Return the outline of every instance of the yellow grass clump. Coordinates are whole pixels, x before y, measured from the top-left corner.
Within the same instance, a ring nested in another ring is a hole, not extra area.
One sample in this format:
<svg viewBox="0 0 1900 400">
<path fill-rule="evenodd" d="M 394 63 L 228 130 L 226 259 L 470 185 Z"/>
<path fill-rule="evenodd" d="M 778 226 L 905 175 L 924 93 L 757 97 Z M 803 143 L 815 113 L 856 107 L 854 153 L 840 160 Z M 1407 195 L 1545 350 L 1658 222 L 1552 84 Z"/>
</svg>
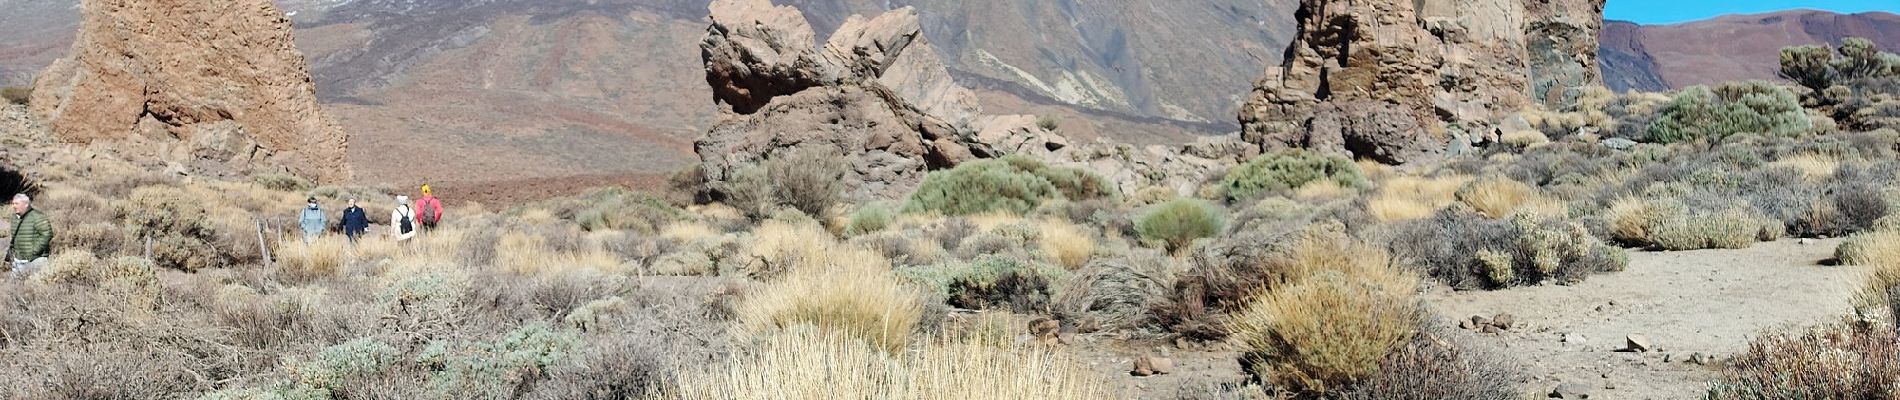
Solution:
<svg viewBox="0 0 1900 400">
<path fill-rule="evenodd" d="M 1802 172 L 1803 176 L 1810 180 L 1820 181 L 1831 178 L 1839 168 L 1839 161 L 1831 156 L 1810 153 L 1787 157 L 1768 164 L 1768 168 L 1792 168 Z"/>
<path fill-rule="evenodd" d="M 592 270 L 604 272 L 619 272 L 623 266 L 616 257 L 596 248 L 573 252 L 558 251 L 549 246 L 545 237 L 528 233 L 516 232 L 501 234 L 496 245 L 496 264 L 504 270 L 521 275 L 537 275 L 554 272 L 562 272 L 578 270 Z"/>
<path fill-rule="evenodd" d="M 276 254 L 278 266 L 290 275 L 308 278 L 332 277 L 337 275 L 348 262 L 349 244 L 346 237 L 339 235 L 325 235 L 307 244 L 299 238 L 293 238 L 280 243 Z"/>
<path fill-rule="evenodd" d="M 1368 210 L 1378 221 L 1389 222 L 1415 220 L 1425 218 L 1455 202 L 1457 190 L 1472 180 L 1469 176 L 1459 175 L 1449 175 L 1431 178 L 1412 176 L 1401 176 L 1392 178 L 1382 182 L 1376 194 L 1368 200 Z"/>
<path fill-rule="evenodd" d="M 1097 245 L 1087 231 L 1071 223 L 1054 219 L 1043 219 L 1037 226 L 1040 233 L 1038 243 L 1043 254 L 1056 263 L 1070 270 L 1078 269 L 1084 266 L 1094 254 Z"/>
<path fill-rule="evenodd" d="M 659 234 L 661 238 L 682 242 L 693 242 L 713 238 L 721 234 L 706 224 L 696 222 L 684 221 L 676 222 L 670 223 L 662 228 Z"/>
<path fill-rule="evenodd" d="M 973 344 L 931 343 L 909 353 L 892 354 L 881 352 L 850 338 L 824 334 L 806 329 L 771 336 L 757 343 L 747 356 L 733 358 L 728 363 L 680 370 L 676 387 L 664 388 L 650 398 L 670 400 L 757 399 L 791 400 L 844 399 L 942 400 L 959 399 L 1024 399 L 1057 400 L 1110 398 L 1104 381 L 1075 361 L 1056 352 L 1042 348 L 1008 349 Z"/>
<path fill-rule="evenodd" d="M 1514 147 L 1522 148 L 1526 148 L 1548 144 L 1551 142 L 1545 133 L 1535 130 L 1524 130 L 1518 131 L 1506 132 L 1500 136 L 1499 141 L 1503 144 Z"/>
<path fill-rule="evenodd" d="M 1502 218 L 1518 212 L 1526 212 L 1543 216 L 1563 216 L 1567 214 L 1563 202 L 1545 197 L 1535 188 L 1523 183 L 1503 177 L 1490 177 L 1468 183 L 1456 192 L 1456 199 L 1489 218 Z"/>
<path fill-rule="evenodd" d="M 891 273 L 889 262 L 868 251 L 838 252 L 839 257 L 816 254 L 801 261 L 806 265 L 788 269 L 785 274 L 749 295 L 734 308 L 740 332 L 746 336 L 760 337 L 801 325 L 810 325 L 830 334 L 840 334 L 864 340 L 888 351 L 901 350 L 908 342 L 908 336 L 923 314 L 923 292 L 903 282 Z"/>
<path fill-rule="evenodd" d="M 1284 283 L 1256 298 L 1229 319 L 1232 333 L 1247 348 L 1247 356 L 1265 366 L 1257 372 L 1262 380 L 1300 393 L 1327 393 L 1375 373 L 1386 355 L 1415 335 L 1420 311 L 1413 295 L 1417 289 L 1418 278 L 1392 267 L 1385 251 L 1376 246 L 1362 244 L 1332 230 L 1318 229 L 1307 232 L 1294 247 L 1283 277 Z"/>
</svg>

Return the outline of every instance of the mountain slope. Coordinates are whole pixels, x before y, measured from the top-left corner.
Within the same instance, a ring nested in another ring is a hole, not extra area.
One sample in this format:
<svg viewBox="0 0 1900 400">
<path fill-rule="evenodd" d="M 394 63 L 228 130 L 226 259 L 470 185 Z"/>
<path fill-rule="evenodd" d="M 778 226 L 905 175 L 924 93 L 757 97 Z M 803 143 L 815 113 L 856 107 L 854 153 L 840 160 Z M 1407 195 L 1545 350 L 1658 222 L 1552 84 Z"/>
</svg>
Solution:
<svg viewBox="0 0 1900 400">
<path fill-rule="evenodd" d="M 1659 90 L 1745 79 L 1776 79 L 1780 48 L 1791 46 L 1815 44 L 1838 44 L 1844 37 L 1866 37 L 1887 49 L 1900 49 L 1900 15 L 1881 12 L 1844 14 L 1807 10 L 1795 10 L 1767 14 L 1734 15 L 1680 24 L 1645 26 L 1618 21 L 1607 21 L 1601 41 L 1605 83 L 1615 89 Z"/>
</svg>

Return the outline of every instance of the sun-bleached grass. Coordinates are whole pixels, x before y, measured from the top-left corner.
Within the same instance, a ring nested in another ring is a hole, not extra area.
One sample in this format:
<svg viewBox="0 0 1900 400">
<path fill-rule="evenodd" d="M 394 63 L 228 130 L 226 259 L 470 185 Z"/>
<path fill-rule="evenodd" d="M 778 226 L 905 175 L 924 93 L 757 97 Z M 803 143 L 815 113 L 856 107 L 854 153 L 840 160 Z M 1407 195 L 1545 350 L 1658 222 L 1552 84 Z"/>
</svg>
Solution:
<svg viewBox="0 0 1900 400">
<path fill-rule="evenodd" d="M 1248 361 L 1262 380 L 1301 393 L 1328 393 L 1376 372 L 1387 354 L 1407 342 L 1417 332 L 1420 312 L 1414 296 L 1419 279 L 1392 266 L 1384 249 L 1360 243 L 1329 229 L 1312 229 L 1302 235 L 1281 269 L 1283 283 L 1249 301 L 1243 309 L 1229 318 L 1230 331 L 1246 348 Z"/>
<path fill-rule="evenodd" d="M 1831 178 L 1839 170 L 1840 161 L 1832 156 L 1821 154 L 1807 153 L 1786 157 L 1768 164 L 1766 168 L 1791 168 L 1802 172 L 1803 176 L 1810 180 L 1821 181 Z"/>
<path fill-rule="evenodd" d="M 803 265 L 787 269 L 785 274 L 767 283 L 741 301 L 735 308 L 738 330 L 744 336 L 759 337 L 802 325 L 812 325 L 824 332 L 858 338 L 888 351 L 901 350 L 909 341 L 909 334 L 919 321 L 924 307 L 923 292 L 892 275 L 888 261 L 869 251 L 839 252 L 838 258 L 823 253 L 799 260 Z"/>
<path fill-rule="evenodd" d="M 1038 222 L 1037 227 L 1039 231 L 1038 244 L 1043 254 L 1058 265 L 1070 270 L 1079 269 L 1088 262 L 1096 250 L 1096 242 L 1087 231 L 1071 223 L 1054 219 L 1043 219 Z"/>
<path fill-rule="evenodd" d="M 1376 219 L 1383 222 L 1407 221 L 1425 218 L 1457 201 L 1456 194 L 1459 188 L 1470 182 L 1472 178 L 1464 175 L 1448 175 L 1436 177 L 1398 176 L 1380 182 L 1377 192 L 1367 200 L 1367 210 Z"/>
<path fill-rule="evenodd" d="M 1488 177 L 1468 183 L 1458 190 L 1455 195 L 1458 201 L 1491 218 L 1502 218 L 1518 212 L 1527 212 L 1542 216 L 1562 217 L 1568 214 L 1564 204 L 1560 201 L 1548 198 L 1535 187 L 1503 177 Z"/>
<path fill-rule="evenodd" d="M 663 387 L 653 399 L 679 400 L 774 399 L 784 400 L 849 399 L 940 400 L 961 399 L 1032 399 L 1057 400 L 1110 398 L 1105 381 L 1072 359 L 1054 350 L 1039 348 L 1008 349 L 979 344 L 953 343 L 928 343 L 912 352 L 893 354 L 880 351 L 853 339 L 803 329 L 771 336 L 759 341 L 746 356 L 734 357 L 726 363 L 680 370 L 676 387 Z"/>
<path fill-rule="evenodd" d="M 1503 133 L 1498 139 L 1504 145 L 1520 148 L 1527 148 L 1549 144 L 1551 141 L 1545 133 L 1535 130 L 1524 130 Z"/>
<path fill-rule="evenodd" d="M 521 275 L 535 275 L 578 270 L 592 270 L 604 272 L 617 272 L 623 269 L 622 263 L 614 256 L 594 246 L 588 249 L 577 251 L 559 251 L 549 245 L 547 238 L 530 233 L 520 232 L 509 232 L 501 235 L 496 245 L 496 265 L 502 270 Z"/>
<path fill-rule="evenodd" d="M 721 235 L 717 231 L 703 223 L 686 221 L 681 221 L 668 224 L 662 228 L 659 236 L 664 239 L 672 240 L 682 242 L 693 242 L 712 238 Z"/>
<path fill-rule="evenodd" d="M 346 266 L 348 260 L 349 243 L 345 237 L 338 235 L 325 235 L 307 244 L 301 240 L 292 240 L 281 242 L 276 254 L 277 264 L 286 274 L 303 279 L 334 277 Z"/>
</svg>

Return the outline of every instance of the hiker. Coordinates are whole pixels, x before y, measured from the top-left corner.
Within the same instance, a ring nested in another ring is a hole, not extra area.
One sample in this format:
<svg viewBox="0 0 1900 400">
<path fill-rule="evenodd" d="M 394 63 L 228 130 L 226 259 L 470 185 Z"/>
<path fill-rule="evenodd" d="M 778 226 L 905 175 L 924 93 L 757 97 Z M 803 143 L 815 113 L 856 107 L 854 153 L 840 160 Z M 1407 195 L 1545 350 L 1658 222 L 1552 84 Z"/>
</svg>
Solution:
<svg viewBox="0 0 1900 400">
<path fill-rule="evenodd" d="M 362 234 L 367 230 L 369 223 L 365 210 L 358 206 L 356 197 L 348 199 L 349 207 L 344 210 L 341 219 L 342 228 L 351 243 L 355 243 Z"/>
<path fill-rule="evenodd" d="M 421 226 L 424 230 L 433 230 L 442 218 L 443 208 L 441 201 L 433 195 L 432 188 L 427 184 L 422 184 L 421 189 L 422 197 L 416 201 L 415 210 L 420 213 L 419 218 Z"/>
<path fill-rule="evenodd" d="M 16 279 L 24 279 L 48 264 L 48 257 L 50 253 L 50 246 L 54 236 L 53 226 L 43 212 L 31 207 L 31 197 L 24 193 L 13 196 L 11 204 L 12 209 L 18 218 L 14 221 L 11 246 L 9 246 L 7 260 L 11 262 L 12 267 L 11 278 Z"/>
<path fill-rule="evenodd" d="M 309 197 L 307 207 L 302 210 L 300 218 L 300 226 L 304 235 L 304 242 L 308 244 L 314 241 L 323 231 L 326 225 L 327 219 L 324 211 L 319 207 L 319 203 L 315 197 Z"/>
<path fill-rule="evenodd" d="M 417 224 L 415 216 L 415 211 L 411 206 L 407 196 L 397 196 L 396 201 L 396 207 L 392 212 L 391 221 L 391 225 L 393 236 L 399 241 L 405 241 L 416 236 L 417 232 Z"/>
</svg>

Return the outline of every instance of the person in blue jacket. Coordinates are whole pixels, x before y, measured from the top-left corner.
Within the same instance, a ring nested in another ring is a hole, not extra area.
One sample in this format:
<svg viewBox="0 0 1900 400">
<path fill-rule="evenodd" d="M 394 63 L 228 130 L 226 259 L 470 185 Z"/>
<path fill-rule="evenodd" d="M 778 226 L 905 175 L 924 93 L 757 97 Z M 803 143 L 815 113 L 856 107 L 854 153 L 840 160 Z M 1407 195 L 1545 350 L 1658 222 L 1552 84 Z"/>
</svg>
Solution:
<svg viewBox="0 0 1900 400">
<path fill-rule="evenodd" d="M 357 203 L 357 199 L 352 198 L 348 200 L 350 206 L 344 210 L 341 220 L 343 230 L 351 243 L 355 243 L 366 231 L 369 225 L 369 221 L 366 213 Z"/>
</svg>

